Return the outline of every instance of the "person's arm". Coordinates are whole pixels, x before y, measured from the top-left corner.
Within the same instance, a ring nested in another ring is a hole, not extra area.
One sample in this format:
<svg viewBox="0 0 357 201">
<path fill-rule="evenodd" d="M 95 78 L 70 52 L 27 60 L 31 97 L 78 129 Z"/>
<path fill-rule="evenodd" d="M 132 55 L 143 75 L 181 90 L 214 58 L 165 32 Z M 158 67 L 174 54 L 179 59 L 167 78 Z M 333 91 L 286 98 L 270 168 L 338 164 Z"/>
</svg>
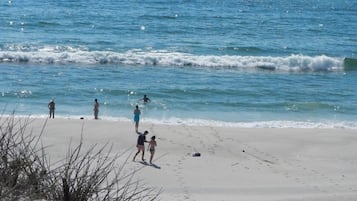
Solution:
<svg viewBox="0 0 357 201">
<path fill-rule="evenodd" d="M 150 150 L 151 145 L 150 141 L 147 149 L 148 150 Z"/>
</svg>

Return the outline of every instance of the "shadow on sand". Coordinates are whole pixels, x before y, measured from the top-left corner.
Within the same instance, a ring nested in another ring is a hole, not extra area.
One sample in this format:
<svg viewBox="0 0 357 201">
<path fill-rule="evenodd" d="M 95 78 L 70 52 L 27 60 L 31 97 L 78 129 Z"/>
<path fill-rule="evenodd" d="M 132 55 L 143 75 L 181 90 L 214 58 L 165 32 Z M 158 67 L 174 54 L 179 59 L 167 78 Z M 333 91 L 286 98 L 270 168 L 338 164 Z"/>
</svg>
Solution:
<svg viewBox="0 0 357 201">
<path fill-rule="evenodd" d="M 140 163 L 144 165 L 153 167 L 157 169 L 161 169 L 161 167 L 153 163 L 150 163 L 152 164 L 145 162 L 147 161 L 140 161 Z"/>
</svg>

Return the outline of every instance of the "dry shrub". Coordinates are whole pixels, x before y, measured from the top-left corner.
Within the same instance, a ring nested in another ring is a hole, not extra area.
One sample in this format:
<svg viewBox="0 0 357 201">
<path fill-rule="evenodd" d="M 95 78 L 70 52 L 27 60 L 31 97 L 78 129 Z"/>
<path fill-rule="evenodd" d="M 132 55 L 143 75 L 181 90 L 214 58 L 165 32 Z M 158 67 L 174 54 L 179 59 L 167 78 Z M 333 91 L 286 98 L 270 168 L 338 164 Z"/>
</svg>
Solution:
<svg viewBox="0 0 357 201">
<path fill-rule="evenodd" d="M 13 115 L 6 117 L 0 117 L 0 200 L 33 200 L 37 199 L 71 201 L 139 201 L 156 200 L 160 192 L 152 188 L 147 187 L 140 182 L 133 179 L 138 170 L 134 170 L 126 175 L 123 170 L 125 163 L 118 165 L 117 158 L 124 157 L 124 153 L 112 155 L 112 147 L 107 144 L 101 147 L 94 145 L 87 150 L 83 150 L 83 140 L 80 141 L 79 145 L 73 147 L 69 146 L 66 158 L 57 163 L 56 168 L 48 162 L 46 153 L 41 141 L 41 137 L 47 122 L 45 121 L 41 133 L 34 135 L 31 130 L 28 134 L 28 127 L 31 122 L 29 117 L 25 118 L 17 118 Z"/>
<path fill-rule="evenodd" d="M 42 182 L 46 179 L 48 171 L 47 170 L 48 168 L 43 146 L 40 143 L 41 133 L 37 136 L 33 135 L 32 132 L 26 133 L 28 129 L 27 127 L 30 123 L 30 118 L 24 118 L 23 120 L 17 119 L 12 116 L 5 118 L 1 117 L 0 120 L 0 198 L 16 197 L 20 196 L 40 195 L 42 190 Z"/>
</svg>

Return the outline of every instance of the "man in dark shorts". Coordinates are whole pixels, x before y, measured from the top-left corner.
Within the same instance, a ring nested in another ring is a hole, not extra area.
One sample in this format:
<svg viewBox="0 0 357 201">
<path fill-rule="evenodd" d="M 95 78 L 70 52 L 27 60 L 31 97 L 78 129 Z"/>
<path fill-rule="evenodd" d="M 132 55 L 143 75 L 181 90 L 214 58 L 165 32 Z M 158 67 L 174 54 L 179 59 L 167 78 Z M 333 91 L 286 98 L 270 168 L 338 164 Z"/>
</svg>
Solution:
<svg viewBox="0 0 357 201">
<path fill-rule="evenodd" d="M 142 152 L 142 161 L 145 161 L 144 156 L 145 151 L 145 147 L 144 143 L 148 141 L 146 141 L 146 135 L 150 132 L 146 131 L 143 133 L 138 132 L 138 136 L 139 134 L 137 141 L 137 148 L 138 150 L 133 159 L 134 162 L 136 157 L 140 152 Z"/>
<path fill-rule="evenodd" d="M 48 106 L 49 110 L 49 118 L 52 118 L 50 117 L 54 118 L 55 108 L 55 103 L 53 99 L 49 102 Z"/>
</svg>

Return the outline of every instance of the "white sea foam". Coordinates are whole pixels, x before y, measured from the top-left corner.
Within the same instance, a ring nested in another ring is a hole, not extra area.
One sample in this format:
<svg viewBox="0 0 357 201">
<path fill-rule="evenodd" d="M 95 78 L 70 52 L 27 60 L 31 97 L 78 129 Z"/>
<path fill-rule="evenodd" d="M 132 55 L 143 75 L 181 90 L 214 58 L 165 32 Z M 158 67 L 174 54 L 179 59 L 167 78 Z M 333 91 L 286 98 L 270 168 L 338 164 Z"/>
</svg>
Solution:
<svg viewBox="0 0 357 201">
<path fill-rule="evenodd" d="M 182 67 L 186 66 L 201 67 L 223 68 L 228 69 L 258 69 L 284 71 L 308 71 L 338 71 L 343 70 L 343 58 L 331 57 L 323 55 L 317 56 L 293 55 L 281 57 L 263 56 L 239 56 L 225 55 L 221 56 L 205 55 L 195 55 L 186 53 L 151 50 L 145 51 L 137 49 L 125 52 L 101 51 L 90 51 L 84 47 L 77 48 L 58 46 L 49 46 L 38 48 L 32 47 L 13 46 L 5 48 L 7 50 L 0 50 L 0 62 L 21 62 L 39 64 L 82 64 L 86 65 L 97 64 L 111 64 L 134 65 L 172 66 L 178 66 Z"/>
<path fill-rule="evenodd" d="M 147 119 L 144 121 L 159 124 L 178 125 L 201 126 L 209 126 L 226 127 L 249 128 L 326 128 L 324 129 L 331 128 L 357 129 L 357 122 L 345 121 L 338 121 L 334 122 L 330 121 L 317 122 L 307 121 L 266 121 L 244 122 L 228 122 L 211 120 L 197 119 L 190 119 L 170 118 L 172 119 L 161 120 L 151 119 Z"/>
<path fill-rule="evenodd" d="M 143 118 L 140 122 L 166 125 L 185 125 L 189 126 L 218 127 L 248 128 L 305 128 L 328 129 L 357 129 L 357 122 L 351 121 L 323 121 L 319 122 L 307 121 L 283 121 L 285 120 L 277 121 L 266 121 L 244 122 L 228 122 L 211 120 L 199 119 L 185 119 L 177 118 L 161 119 Z M 104 116 L 99 118 L 102 120 L 111 121 L 115 121 L 132 122 L 132 119 L 121 117 Z M 67 119 L 83 119 L 90 120 L 94 118 L 91 116 L 85 116 L 71 115 L 65 116 L 57 115 L 56 118 Z M 48 118 L 48 115 L 15 115 L 18 117 L 22 117 L 39 118 L 43 119 Z M 3 115 L 4 118 L 10 115 Z"/>
</svg>

